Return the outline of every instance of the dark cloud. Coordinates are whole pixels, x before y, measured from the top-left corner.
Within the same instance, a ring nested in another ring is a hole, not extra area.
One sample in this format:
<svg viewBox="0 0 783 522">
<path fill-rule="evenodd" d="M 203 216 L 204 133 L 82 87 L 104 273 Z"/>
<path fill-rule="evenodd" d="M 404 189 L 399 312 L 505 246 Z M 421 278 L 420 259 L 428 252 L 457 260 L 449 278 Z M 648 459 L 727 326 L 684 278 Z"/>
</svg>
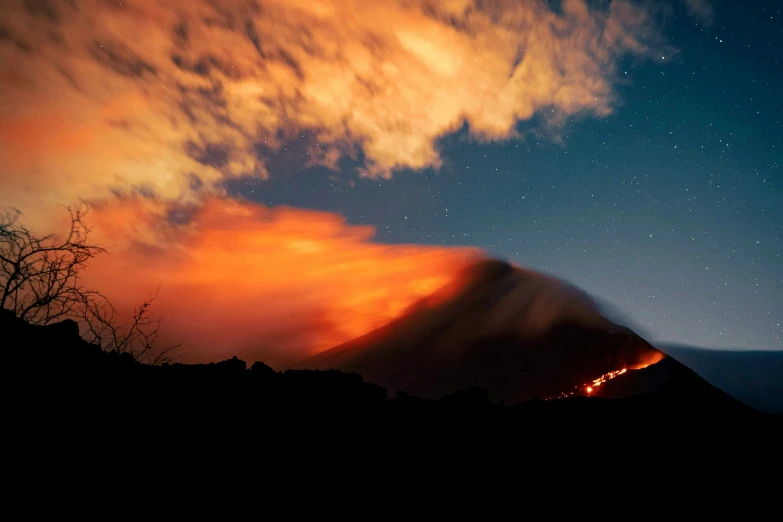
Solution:
<svg viewBox="0 0 783 522">
<path fill-rule="evenodd" d="M 27 12 L 31 15 L 37 17 L 43 17 L 52 22 L 57 23 L 61 21 L 62 15 L 57 5 L 50 0 L 24 0 L 23 5 Z"/>
<path fill-rule="evenodd" d="M 229 157 L 228 148 L 219 144 L 209 143 L 202 147 L 190 141 L 186 146 L 186 151 L 189 156 L 201 164 L 214 167 L 219 169 L 227 165 Z"/>
<path fill-rule="evenodd" d="M 102 65 L 110 69 L 118 74 L 132 78 L 140 78 L 147 74 L 156 75 L 156 69 L 149 63 L 145 61 L 121 43 L 94 41 L 89 45 L 90 54 Z"/>
<path fill-rule="evenodd" d="M 0 25 L 0 42 L 5 41 L 9 42 L 25 53 L 29 53 L 33 50 L 32 46 L 23 40 L 11 34 L 11 32 L 6 28 Z"/>
</svg>

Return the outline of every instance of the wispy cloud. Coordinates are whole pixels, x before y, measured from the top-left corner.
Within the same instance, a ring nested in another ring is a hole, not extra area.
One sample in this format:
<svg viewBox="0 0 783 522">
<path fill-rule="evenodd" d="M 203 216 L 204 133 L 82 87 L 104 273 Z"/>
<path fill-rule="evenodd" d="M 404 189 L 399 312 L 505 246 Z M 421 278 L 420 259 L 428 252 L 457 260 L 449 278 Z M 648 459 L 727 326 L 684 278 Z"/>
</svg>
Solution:
<svg viewBox="0 0 783 522">
<path fill-rule="evenodd" d="M 308 135 L 305 162 L 333 166 L 339 158 L 361 150 L 366 160 L 364 175 L 389 177 L 397 167 L 422 168 L 441 164 L 435 140 L 467 123 L 476 139 L 505 138 L 514 135 L 516 122 L 538 115 L 553 123 L 584 115 L 605 116 L 613 111 L 616 63 L 626 52 L 644 56 L 653 37 L 647 12 L 625 1 L 614 1 L 607 7 L 591 8 L 582 0 L 564 0 L 556 13 L 544 1 L 420 0 L 187 0 L 112 2 L 93 0 L 61 2 L 7 0 L 0 6 L 0 162 L 4 167 L 2 204 L 35 205 L 45 202 L 133 193 L 183 200 L 231 176 L 269 176 L 262 152 Z"/>
<path fill-rule="evenodd" d="M 711 1 L 709 0 L 685 0 L 686 6 L 690 15 L 697 19 L 698 21 L 706 26 L 711 26 L 714 21 L 714 13 Z"/>
</svg>

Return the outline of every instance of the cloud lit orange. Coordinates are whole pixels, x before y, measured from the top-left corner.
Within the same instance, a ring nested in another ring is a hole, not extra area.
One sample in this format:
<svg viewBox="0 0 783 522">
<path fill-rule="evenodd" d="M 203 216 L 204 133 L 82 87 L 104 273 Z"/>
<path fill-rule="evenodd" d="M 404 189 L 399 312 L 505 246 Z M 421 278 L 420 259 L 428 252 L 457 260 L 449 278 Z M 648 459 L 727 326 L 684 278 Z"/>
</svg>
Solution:
<svg viewBox="0 0 783 522">
<path fill-rule="evenodd" d="M 71 202 L 77 197 L 95 199 L 111 192 L 153 194 L 166 199 L 191 199 L 194 178 L 206 189 L 230 176 L 271 176 L 260 150 L 272 150 L 307 133 L 311 164 L 335 165 L 337 158 L 363 150 L 365 175 L 390 176 L 395 168 L 437 167 L 442 161 L 435 140 L 467 124 L 473 137 L 480 139 L 513 137 L 516 123 L 540 114 L 545 122 L 556 123 L 582 115 L 605 116 L 612 111 L 617 60 L 627 53 L 646 55 L 651 35 L 649 14 L 623 0 L 601 7 L 590 7 L 582 0 L 565 0 L 557 13 L 544 1 L 406 0 L 228 0 L 217 3 L 198 0 L 111 2 L 92 0 L 69 2 L 8 0 L 0 6 L 3 25 L 0 41 L 0 163 L 7 165 L 0 205 L 11 203 L 29 210 L 53 202 Z"/>
<path fill-rule="evenodd" d="M 183 342 L 183 361 L 210 361 L 234 355 L 281 365 L 342 343 L 386 324 L 421 299 L 448 284 L 467 264 L 481 255 L 476 250 L 410 245 L 387 245 L 372 242 L 373 228 L 347 225 L 339 215 L 286 208 L 270 209 L 260 205 L 214 198 L 176 219 L 167 207 L 141 199 L 93 209 L 90 221 L 97 223 L 97 239 L 109 246 L 110 254 L 94 261 L 86 274 L 88 284 L 103 290 L 122 311 L 137 303 L 161 286 L 155 308 L 165 315 L 163 333 L 170 342 Z"/>
</svg>

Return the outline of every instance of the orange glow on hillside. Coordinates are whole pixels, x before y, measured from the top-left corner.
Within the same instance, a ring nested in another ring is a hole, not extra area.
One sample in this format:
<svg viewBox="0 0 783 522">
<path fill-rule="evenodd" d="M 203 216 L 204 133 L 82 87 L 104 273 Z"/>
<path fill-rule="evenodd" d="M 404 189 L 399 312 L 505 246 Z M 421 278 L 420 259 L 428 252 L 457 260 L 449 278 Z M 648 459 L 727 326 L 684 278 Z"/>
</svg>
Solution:
<svg viewBox="0 0 783 522">
<path fill-rule="evenodd" d="M 571 397 L 578 395 L 585 395 L 589 396 L 594 395 L 598 392 L 597 388 L 608 381 L 625 374 L 630 370 L 633 371 L 643 369 L 662 360 L 665 356 L 662 352 L 656 351 L 651 351 L 641 362 L 630 368 L 621 368 L 623 369 L 608 372 L 596 378 L 591 381 L 580 386 L 575 386 L 573 390 L 568 392 L 562 392 L 556 396 L 547 398 L 544 400 L 561 399 Z"/>
<path fill-rule="evenodd" d="M 143 199 L 96 209 L 90 219 L 97 224 L 102 244 L 119 245 L 88 269 L 89 282 L 128 308 L 161 285 L 155 308 L 165 315 L 164 330 L 172 342 L 183 342 L 182 356 L 189 361 L 217 360 L 234 354 L 279 364 L 308 356 L 362 335 L 395 319 L 413 304 L 446 285 L 479 254 L 477 250 L 409 245 L 390 245 L 371 242 L 373 228 L 347 225 L 340 215 L 287 208 L 276 208 L 215 198 L 208 201 L 188 217 L 187 224 L 174 225 L 166 217 L 166 208 Z"/>
<path fill-rule="evenodd" d="M 640 362 L 630 368 L 633 370 L 637 370 L 645 368 L 658 362 L 662 360 L 665 356 L 662 352 L 658 351 L 654 351 L 650 350 L 646 355 Z"/>
<path fill-rule="evenodd" d="M 564 399 L 578 395 L 594 395 L 599 387 L 606 382 L 622 375 L 628 372 L 628 368 L 622 368 L 624 369 L 608 372 L 596 378 L 591 381 L 580 386 L 574 386 L 573 391 L 567 392 L 562 392 L 555 397 L 549 397 L 545 400 L 560 399 Z M 632 370 L 640 370 L 658 362 L 666 356 L 662 353 L 657 351 L 651 353 L 643 362 L 630 369 Z"/>
</svg>

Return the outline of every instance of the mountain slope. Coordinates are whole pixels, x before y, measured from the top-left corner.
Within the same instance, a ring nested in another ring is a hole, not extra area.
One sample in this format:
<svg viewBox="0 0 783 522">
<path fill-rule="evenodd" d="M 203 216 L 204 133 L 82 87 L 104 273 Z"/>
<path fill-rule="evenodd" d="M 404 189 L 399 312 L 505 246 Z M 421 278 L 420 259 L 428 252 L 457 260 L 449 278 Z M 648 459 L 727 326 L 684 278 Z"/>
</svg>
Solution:
<svg viewBox="0 0 783 522">
<path fill-rule="evenodd" d="M 712 385 L 729 394 L 750 406 L 763 411 L 783 413 L 783 351 L 714 350 L 674 344 L 663 344 L 659 346 L 663 352 L 679 361 L 696 372 Z"/>
<path fill-rule="evenodd" d="M 366 380 L 420 397 L 440 397 L 461 388 L 477 387 L 485 389 L 493 400 L 519 402 L 535 397 L 549 397 L 614 370 L 642 367 L 662 359 L 664 355 L 628 329 L 613 323 L 601 315 L 594 303 L 582 292 L 556 279 L 494 260 L 480 262 L 473 266 L 453 285 L 401 318 L 369 334 L 303 361 L 298 367 L 312 369 L 334 368 L 361 374 Z"/>
<path fill-rule="evenodd" d="M 729 412 L 747 410 L 748 407 L 735 398 L 712 385 L 691 369 L 668 355 L 660 361 L 642 369 L 628 371 L 617 377 L 602 384 L 595 395 L 605 398 L 625 398 L 646 395 L 655 395 L 657 400 L 671 404 L 675 403 L 680 407 L 699 406 Z"/>
</svg>

